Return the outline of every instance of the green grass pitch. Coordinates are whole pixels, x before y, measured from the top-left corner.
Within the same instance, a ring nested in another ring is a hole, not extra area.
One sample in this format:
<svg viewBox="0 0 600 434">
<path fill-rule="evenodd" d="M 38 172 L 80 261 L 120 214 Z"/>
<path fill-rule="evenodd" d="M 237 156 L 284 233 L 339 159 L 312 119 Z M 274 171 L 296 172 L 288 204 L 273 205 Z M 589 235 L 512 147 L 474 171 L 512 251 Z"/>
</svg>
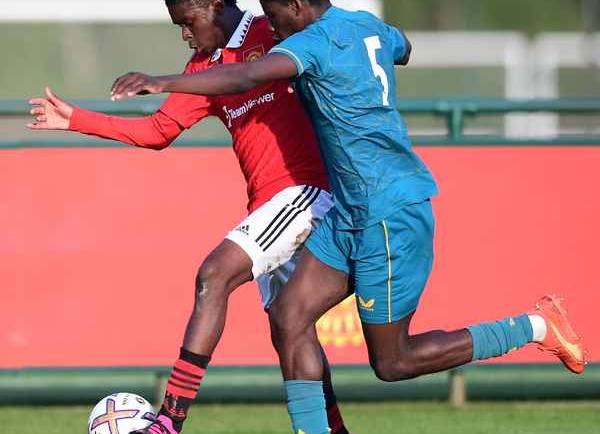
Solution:
<svg viewBox="0 0 600 434">
<path fill-rule="evenodd" d="M 349 428 L 356 434 L 570 434 L 600 434 L 600 402 L 546 403 L 484 403 L 470 404 L 461 409 L 454 409 L 443 403 L 397 403 L 374 403 L 345 404 L 342 409 Z M 184 430 L 184 434 L 286 434 L 291 432 L 287 415 L 283 405 L 197 405 L 193 410 Z M 85 434 L 89 407 L 0 407 L 1 434 Z"/>
</svg>

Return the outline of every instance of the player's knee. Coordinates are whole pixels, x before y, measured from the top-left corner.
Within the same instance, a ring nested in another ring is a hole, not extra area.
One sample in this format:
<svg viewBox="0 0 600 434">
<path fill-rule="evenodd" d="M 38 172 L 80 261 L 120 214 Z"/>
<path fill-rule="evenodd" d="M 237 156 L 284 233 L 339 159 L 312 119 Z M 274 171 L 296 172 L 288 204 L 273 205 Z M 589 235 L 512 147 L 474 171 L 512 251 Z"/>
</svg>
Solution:
<svg viewBox="0 0 600 434">
<path fill-rule="evenodd" d="M 376 360 L 371 362 L 371 366 L 377 378 L 382 381 L 388 382 L 395 381 L 393 373 L 392 364 L 385 360 Z"/>
<path fill-rule="evenodd" d="M 298 313 L 292 306 L 275 302 L 269 311 L 269 317 L 272 333 L 272 337 L 274 345 L 281 345 L 297 336 L 300 331 Z"/>
<path fill-rule="evenodd" d="M 222 268 L 214 261 L 206 260 L 199 268 L 196 276 L 195 287 L 196 300 L 203 299 L 220 299 L 228 297 L 227 278 L 224 274 Z"/>
<path fill-rule="evenodd" d="M 287 320 L 286 310 L 285 305 L 281 305 L 275 301 L 269 310 L 269 320 L 272 332 L 272 335 L 280 337 L 289 329 L 289 323 Z"/>
<path fill-rule="evenodd" d="M 371 365 L 377 378 L 386 382 L 393 382 L 411 379 L 418 376 L 416 365 L 408 361 L 400 359 L 399 360 L 387 359 L 380 359 L 371 362 Z"/>
</svg>

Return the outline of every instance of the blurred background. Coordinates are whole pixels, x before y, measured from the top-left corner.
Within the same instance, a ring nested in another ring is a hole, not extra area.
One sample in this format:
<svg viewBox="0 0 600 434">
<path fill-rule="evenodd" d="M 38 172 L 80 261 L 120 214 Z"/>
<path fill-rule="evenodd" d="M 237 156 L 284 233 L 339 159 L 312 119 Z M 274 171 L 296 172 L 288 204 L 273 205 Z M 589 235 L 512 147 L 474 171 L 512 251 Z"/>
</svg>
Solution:
<svg viewBox="0 0 600 434">
<path fill-rule="evenodd" d="M 600 41 L 598 34 L 600 12 L 597 0 L 440 0 L 356 1 L 342 0 L 337 3 L 346 7 L 368 9 L 408 32 L 416 47 L 411 67 L 400 71 L 398 92 L 404 98 L 476 97 L 537 98 L 575 97 L 598 97 L 600 90 Z M 190 54 L 186 44 L 181 42 L 178 29 L 171 25 L 161 1 L 133 0 L 63 0 L 57 1 L 31 0 L 26 2 L 2 1 L 0 51 L 6 59 L 0 72 L 0 98 L 8 99 L 39 94 L 45 84 L 51 85 L 59 95 L 69 98 L 107 98 L 109 88 L 116 77 L 132 70 L 163 74 L 182 70 Z M 493 115 L 470 123 L 469 132 L 491 134 L 507 129 L 511 136 L 546 136 L 561 133 L 598 133 L 598 117 L 565 115 L 539 118 L 513 117 L 502 122 Z M 435 119 L 422 116 L 411 121 L 414 133 L 440 132 L 444 125 Z M 217 122 L 194 130 L 189 137 L 226 137 L 226 132 Z M 239 5 L 261 13 L 258 1 L 244 0 Z M 5 126 L 15 138 L 24 133 Z"/>
<path fill-rule="evenodd" d="M 354 303 L 351 298 L 327 314 L 318 325 L 321 340 L 335 365 L 334 378 L 339 396 L 346 405 L 348 417 L 357 432 L 416 433 L 600 433 L 600 336 L 595 319 L 600 300 L 597 268 L 600 168 L 600 0 L 339 0 L 332 3 L 351 9 L 366 9 L 405 30 L 415 49 L 410 66 L 397 69 L 399 109 L 406 117 L 417 151 L 432 169 L 442 192 L 434 201 L 437 216 L 436 265 L 414 324 L 414 331 L 454 328 L 527 310 L 543 294 L 554 291 L 566 296 L 569 310 L 591 349 L 592 361 L 584 377 L 573 377 L 547 356 L 531 348 L 495 361 L 397 384 L 380 384 L 370 371 Z M 245 216 L 245 187 L 225 129 L 217 119 L 208 119 L 188 131 L 169 149 L 158 153 L 70 133 L 26 131 L 28 101 L 49 85 L 58 95 L 87 108 L 129 116 L 153 113 L 162 98 L 140 98 L 123 103 L 109 103 L 107 94 L 115 77 L 132 70 L 155 74 L 180 72 L 191 55 L 161 0 L 0 0 L 0 383 L 0 419 L 10 434 L 83 432 L 89 405 L 108 393 L 129 390 L 159 400 L 191 306 L 194 275 L 204 256 Z M 261 406 L 282 399 L 280 379 L 256 288 L 250 283 L 232 296 L 227 329 L 199 397 L 205 404 L 188 432 L 288 433 L 283 405 Z M 259 1 L 238 0 L 240 7 L 261 14 Z M 247 423 L 237 429 L 222 423 L 234 413 Z M 33 414 L 30 423 L 23 427 L 22 420 Z"/>
</svg>

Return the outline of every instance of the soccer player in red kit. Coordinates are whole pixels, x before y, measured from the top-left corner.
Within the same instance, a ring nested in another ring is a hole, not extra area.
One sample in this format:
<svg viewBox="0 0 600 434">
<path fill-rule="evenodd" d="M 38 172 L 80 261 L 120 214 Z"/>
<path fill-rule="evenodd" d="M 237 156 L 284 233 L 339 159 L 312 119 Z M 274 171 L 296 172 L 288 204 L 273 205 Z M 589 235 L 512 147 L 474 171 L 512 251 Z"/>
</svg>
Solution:
<svg viewBox="0 0 600 434">
<path fill-rule="evenodd" d="M 189 320 L 178 359 L 173 367 L 162 406 L 155 422 L 142 432 L 154 434 L 175 434 L 180 432 L 190 406 L 196 396 L 211 356 L 223 332 L 229 294 L 242 284 L 253 279 L 257 281 L 266 312 L 293 270 L 301 245 L 332 205 L 327 180 L 312 127 L 287 79 L 266 84 L 243 94 L 214 97 L 179 94 L 171 94 L 157 112 L 150 116 L 138 118 L 123 118 L 90 111 L 71 105 L 56 96 L 47 87 L 46 98 L 32 98 L 34 121 L 27 126 L 32 129 L 54 129 L 80 132 L 157 150 L 165 148 L 186 129 L 208 116 L 218 116 L 231 133 L 235 151 L 248 186 L 249 214 L 208 256 L 199 268 L 195 288 L 195 305 Z M 225 63 L 252 62 L 267 53 L 275 44 L 274 35 L 266 19 L 240 10 L 234 0 L 165 0 L 173 22 L 181 27 L 183 39 L 196 51 L 185 69 L 186 73 L 198 72 Z M 324 389 L 332 433 L 348 433 L 340 414 L 328 371 L 324 375 Z"/>
</svg>

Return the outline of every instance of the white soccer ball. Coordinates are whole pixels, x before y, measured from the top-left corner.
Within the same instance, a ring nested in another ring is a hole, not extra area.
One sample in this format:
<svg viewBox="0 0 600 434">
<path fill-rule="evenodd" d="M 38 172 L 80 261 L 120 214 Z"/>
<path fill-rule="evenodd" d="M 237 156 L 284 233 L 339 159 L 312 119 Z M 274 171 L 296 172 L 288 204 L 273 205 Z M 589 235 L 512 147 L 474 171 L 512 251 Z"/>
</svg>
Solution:
<svg viewBox="0 0 600 434">
<path fill-rule="evenodd" d="M 133 431 L 144 428 L 151 424 L 156 415 L 156 411 L 148 401 L 138 395 L 130 393 L 115 393 L 104 398 L 94 407 L 90 415 L 88 423 L 88 434 L 127 434 Z"/>
</svg>

